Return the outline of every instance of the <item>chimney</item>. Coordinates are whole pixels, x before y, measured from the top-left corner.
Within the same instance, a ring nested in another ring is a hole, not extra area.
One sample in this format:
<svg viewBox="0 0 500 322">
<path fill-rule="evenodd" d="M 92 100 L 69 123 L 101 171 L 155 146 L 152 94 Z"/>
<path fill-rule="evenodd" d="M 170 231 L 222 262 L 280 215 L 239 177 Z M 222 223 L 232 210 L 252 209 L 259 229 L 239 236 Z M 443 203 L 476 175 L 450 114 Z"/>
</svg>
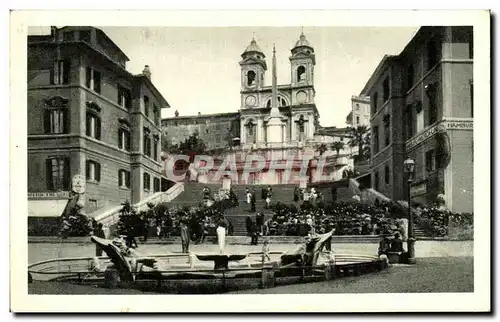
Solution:
<svg viewBox="0 0 500 322">
<path fill-rule="evenodd" d="M 51 34 L 50 32 L 52 38 L 55 40 L 56 40 L 57 28 L 58 27 L 52 26 L 50 28 L 51 32 Z"/>
<path fill-rule="evenodd" d="M 201 116 L 201 112 L 198 112 L 198 116 Z"/>
<path fill-rule="evenodd" d="M 150 81 L 151 79 L 151 73 L 149 65 L 145 65 L 144 70 L 143 68 L 142 74 L 148 78 Z"/>
</svg>

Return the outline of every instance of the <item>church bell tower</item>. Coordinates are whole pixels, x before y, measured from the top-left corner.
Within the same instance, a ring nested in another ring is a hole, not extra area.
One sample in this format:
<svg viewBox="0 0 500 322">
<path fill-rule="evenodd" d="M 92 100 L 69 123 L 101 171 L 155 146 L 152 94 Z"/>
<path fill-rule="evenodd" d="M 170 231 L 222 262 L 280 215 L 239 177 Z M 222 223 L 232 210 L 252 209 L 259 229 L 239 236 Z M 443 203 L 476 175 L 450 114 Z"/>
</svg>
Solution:
<svg viewBox="0 0 500 322">
<path fill-rule="evenodd" d="M 251 42 L 241 55 L 242 59 L 239 63 L 241 68 L 241 88 L 240 92 L 241 96 L 241 109 L 245 109 L 258 107 L 260 105 L 258 92 L 264 87 L 264 82 L 265 72 L 267 69 L 267 65 L 265 60 L 265 56 L 255 40 L 253 38 Z"/>
<path fill-rule="evenodd" d="M 314 87 L 314 76 L 315 56 L 314 49 L 302 31 L 299 39 L 291 50 L 290 62 L 291 68 L 292 103 L 292 105 L 309 104 L 313 104 L 315 92 Z"/>
</svg>

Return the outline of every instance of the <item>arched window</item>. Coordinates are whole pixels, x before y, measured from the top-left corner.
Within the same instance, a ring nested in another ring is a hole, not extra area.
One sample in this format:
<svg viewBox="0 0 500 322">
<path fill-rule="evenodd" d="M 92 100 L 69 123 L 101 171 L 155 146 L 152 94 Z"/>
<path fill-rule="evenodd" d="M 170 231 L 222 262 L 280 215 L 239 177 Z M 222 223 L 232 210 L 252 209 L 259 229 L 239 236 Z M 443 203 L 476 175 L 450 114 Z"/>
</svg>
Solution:
<svg viewBox="0 0 500 322">
<path fill-rule="evenodd" d="M 299 66 L 297 69 L 297 80 L 298 82 L 306 80 L 306 71 L 304 66 Z"/>
<path fill-rule="evenodd" d="M 287 104 L 286 100 L 282 97 L 278 96 L 277 99 L 278 107 L 282 107 L 287 106 Z M 272 98 L 268 99 L 266 106 L 269 108 L 271 107 Z"/>
<path fill-rule="evenodd" d="M 251 70 L 247 72 L 247 86 L 251 86 L 255 84 L 255 81 L 256 75 L 254 71 Z"/>
</svg>

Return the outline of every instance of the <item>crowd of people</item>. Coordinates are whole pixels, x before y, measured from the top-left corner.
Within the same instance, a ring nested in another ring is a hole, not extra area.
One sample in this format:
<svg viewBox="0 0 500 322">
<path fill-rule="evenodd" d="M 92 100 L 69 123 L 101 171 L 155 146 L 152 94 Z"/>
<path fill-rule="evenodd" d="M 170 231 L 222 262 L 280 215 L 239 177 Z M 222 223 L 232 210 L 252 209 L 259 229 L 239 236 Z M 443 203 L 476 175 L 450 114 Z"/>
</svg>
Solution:
<svg viewBox="0 0 500 322">
<path fill-rule="evenodd" d="M 389 204 L 374 206 L 354 202 L 340 203 L 329 202 L 327 203 L 322 202 L 317 204 L 305 203 L 298 207 L 293 204 L 289 205 L 278 203 L 272 206 L 273 213 L 272 217 L 263 222 L 262 229 L 262 235 L 270 235 L 305 236 L 309 234 L 320 234 L 328 232 L 335 228 L 335 235 L 377 235 L 391 227 L 399 225 L 396 219 L 398 210 Z"/>
<path fill-rule="evenodd" d="M 143 242 L 147 241 L 149 237 L 153 236 L 161 239 L 176 236 L 181 236 L 188 244 L 183 246 L 183 249 L 188 247 L 189 242 L 202 243 L 207 235 L 215 235 L 221 216 L 223 217 L 228 235 L 233 234 L 233 226 L 230 220 L 224 217 L 220 211 L 224 206 L 225 201 L 221 200 L 214 203 L 209 206 L 202 204 L 196 207 L 190 207 L 186 206 L 174 208 L 169 208 L 164 204 L 160 204 L 156 206 L 152 204 L 148 204 L 149 210 L 138 212 L 126 201 L 122 206 L 118 228 L 118 234 L 124 236 L 128 247 L 137 247 L 137 238 L 141 238 Z"/>
</svg>

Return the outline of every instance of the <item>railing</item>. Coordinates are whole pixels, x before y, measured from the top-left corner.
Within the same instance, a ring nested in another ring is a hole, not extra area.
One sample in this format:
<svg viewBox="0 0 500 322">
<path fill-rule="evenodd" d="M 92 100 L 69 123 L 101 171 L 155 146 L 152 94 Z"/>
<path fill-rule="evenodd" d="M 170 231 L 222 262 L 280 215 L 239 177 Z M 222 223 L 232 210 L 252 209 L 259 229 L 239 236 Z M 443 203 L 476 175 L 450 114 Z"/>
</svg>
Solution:
<svg viewBox="0 0 500 322">
<path fill-rule="evenodd" d="M 169 202 L 171 201 L 184 191 L 184 183 L 177 183 L 166 191 L 156 193 L 148 197 L 133 205 L 139 211 L 147 210 L 148 208 L 147 204 L 149 203 L 158 204 L 162 202 Z M 120 206 L 116 206 L 105 211 L 99 210 L 100 214 L 93 216 L 96 221 L 103 224 L 103 226 L 108 227 L 115 223 L 119 220 L 119 214 L 122 207 L 120 204 Z"/>
</svg>

